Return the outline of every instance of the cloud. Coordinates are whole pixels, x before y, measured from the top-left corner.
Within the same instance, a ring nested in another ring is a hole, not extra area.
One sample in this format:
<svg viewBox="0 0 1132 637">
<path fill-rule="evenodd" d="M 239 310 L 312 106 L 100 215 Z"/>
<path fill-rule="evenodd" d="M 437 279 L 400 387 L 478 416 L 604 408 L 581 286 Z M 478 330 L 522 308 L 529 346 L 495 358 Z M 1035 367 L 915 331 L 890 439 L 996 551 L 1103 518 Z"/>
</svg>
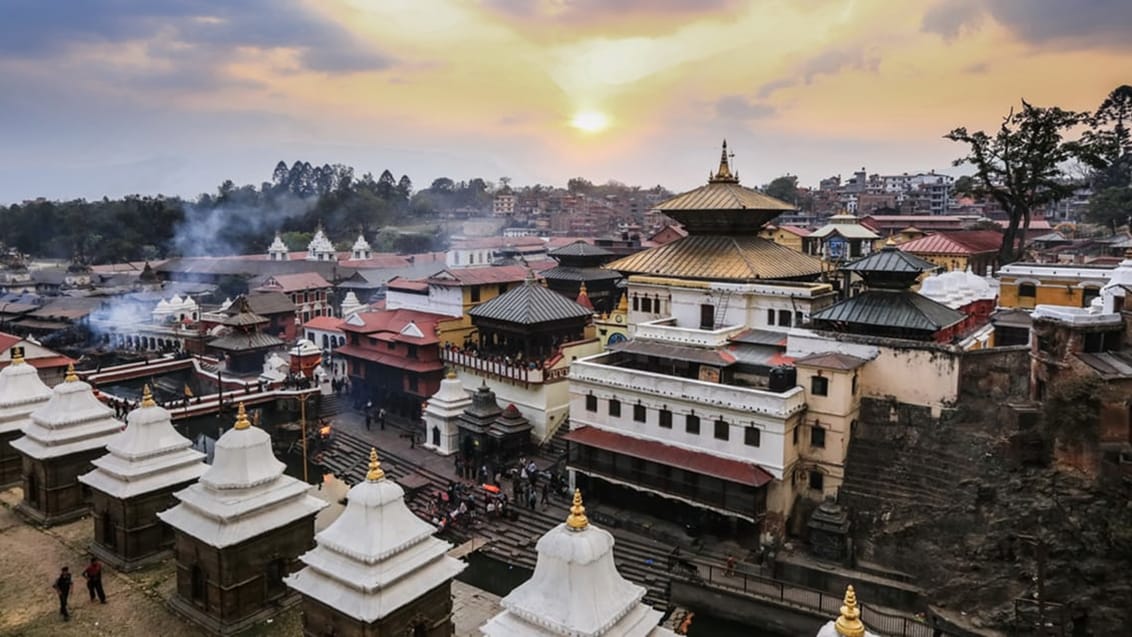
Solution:
<svg viewBox="0 0 1132 637">
<path fill-rule="evenodd" d="M 767 118 L 775 114 L 776 110 L 773 106 L 766 104 L 752 101 L 741 95 L 728 95 L 718 100 L 715 104 L 715 110 L 717 115 L 723 118 L 738 120 L 747 120 Z"/>
<path fill-rule="evenodd" d="M 147 0 L 86 0 L 68 5 L 65 10 L 45 10 L 39 0 L 9 0 L 5 5 L 5 19 L 0 22 L 0 54 L 9 59 L 34 59 L 58 56 L 83 45 L 116 44 L 151 41 L 176 42 L 186 47 L 190 53 L 204 50 L 223 55 L 250 48 L 264 50 L 287 49 L 300 51 L 299 59 L 308 70 L 346 73 L 387 68 L 391 60 L 340 26 L 303 7 L 299 0 L 243 0 L 236 2 L 221 0 L 200 0 L 193 2 L 166 2 Z"/>
<path fill-rule="evenodd" d="M 979 75 L 987 73 L 990 67 L 988 63 L 982 62 L 970 64 L 962 68 L 961 71 L 966 74 L 970 74 Z"/>
<path fill-rule="evenodd" d="M 690 14 L 708 14 L 737 7 L 744 4 L 738 0 L 559 0 L 555 1 L 523 0 L 485 0 L 482 4 L 490 10 L 508 17 L 526 20 L 565 20 L 571 22 L 588 22 L 611 17 L 624 17 L 646 14 L 650 16 L 664 15 L 683 16 Z"/>
<path fill-rule="evenodd" d="M 861 47 L 837 47 L 824 50 L 800 63 L 788 74 L 761 85 L 755 94 L 762 100 L 782 89 L 792 87 L 800 83 L 811 84 L 816 77 L 824 75 L 835 75 L 844 70 L 860 70 L 875 72 L 879 67 L 881 59 L 874 51 Z"/>
<path fill-rule="evenodd" d="M 942 0 L 931 7 L 925 14 L 922 24 L 923 31 L 938 34 L 948 40 L 955 39 L 964 30 L 978 27 L 981 19 L 987 15 L 1024 42 L 1034 45 L 1057 43 L 1078 48 L 1093 48 L 1112 47 L 1123 49 L 1132 48 L 1132 3 L 1127 0 L 990 0 L 979 3 L 972 0 Z"/>
</svg>

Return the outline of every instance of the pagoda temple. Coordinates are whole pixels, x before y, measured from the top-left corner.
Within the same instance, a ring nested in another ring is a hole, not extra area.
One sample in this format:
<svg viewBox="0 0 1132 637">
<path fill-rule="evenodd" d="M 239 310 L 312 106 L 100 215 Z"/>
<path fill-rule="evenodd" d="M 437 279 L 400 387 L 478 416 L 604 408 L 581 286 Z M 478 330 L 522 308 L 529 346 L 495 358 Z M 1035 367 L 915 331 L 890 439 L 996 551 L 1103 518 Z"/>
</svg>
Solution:
<svg viewBox="0 0 1132 637">
<path fill-rule="evenodd" d="M 310 485 L 284 474 L 285 465 L 274 456 L 269 435 L 249 422 L 243 403 L 239 404 L 236 424 L 216 441 L 214 461 L 198 482 L 173 495 L 181 502 L 157 516 L 175 530 L 174 552 L 177 565 L 177 593 L 168 601 L 172 608 L 213 633 L 233 634 L 280 612 L 299 600 L 287 591 L 283 578 L 299 566 L 298 556 L 313 546 L 315 515 L 328 504 L 309 494 Z"/>
<path fill-rule="evenodd" d="M 23 474 L 21 457 L 11 445 L 12 441 L 23 435 L 22 430 L 29 421 L 31 413 L 49 400 L 52 393 L 50 388 L 41 380 L 35 367 L 25 362 L 23 348 L 18 346 L 10 349 L 11 364 L 0 371 L 0 489 L 15 485 L 20 482 Z"/>
<path fill-rule="evenodd" d="M 234 303 L 234 313 L 219 322 L 228 328 L 226 332 L 217 336 L 207 343 L 207 347 L 219 353 L 225 360 L 225 371 L 238 375 L 257 374 L 262 369 L 267 352 L 272 349 L 282 347 L 285 341 L 262 331 L 265 326 L 270 323 L 269 319 L 252 311 L 246 296 L 241 296 Z"/>
<path fill-rule="evenodd" d="M 113 417 L 113 410 L 98 400 L 89 384 L 80 381 L 71 365 L 63 382 L 53 389 L 49 400 L 33 412 L 23 430 L 24 436 L 11 442 L 11 446 L 22 455 L 24 496 L 16 510 L 38 523 L 49 526 L 70 521 L 87 513 L 89 509 L 89 492 L 77 479 L 92 468 L 91 461 L 102 455 L 107 444 L 121 429 L 121 423 Z"/>
<path fill-rule="evenodd" d="M 533 576 L 501 600 L 503 610 L 480 628 L 487 637 L 674 637 L 674 632 L 658 626 L 663 613 L 642 603 L 646 589 L 623 578 L 617 570 L 612 553 L 614 540 L 611 534 L 590 524 L 586 517 L 580 491 L 576 491 L 568 519 L 544 534 L 537 544 L 538 556 Z"/>
<path fill-rule="evenodd" d="M 592 323 L 593 311 L 538 284 L 532 271 L 529 271 L 524 284 L 471 309 L 468 314 L 479 335 L 478 351 L 485 355 L 503 357 L 520 365 L 549 358 L 557 352 L 560 344 L 585 339 L 587 329 Z"/>
<path fill-rule="evenodd" d="M 451 584 L 453 578 L 465 568 L 466 564 L 447 555 L 451 545 L 432 536 L 437 530 L 412 513 L 405 502 L 403 488 L 384 476 L 375 449 L 371 451 L 367 480 L 349 489 L 345 511 L 332 524 L 316 536 L 317 547 L 300 557 L 306 567 L 286 578 L 286 584 L 302 596 L 304 636 L 375 637 L 390 635 L 411 635 L 415 637 L 447 637 L 453 634 Z"/>
<path fill-rule="evenodd" d="M 612 312 L 617 302 L 617 284 L 622 278 L 618 272 L 600 267 L 615 256 L 612 252 L 580 240 L 551 251 L 547 254 L 558 262 L 557 266 L 539 273 L 547 282 L 548 288 L 569 298 L 577 298 L 584 293 L 592 304 L 592 308 L 601 313 Z"/>
<path fill-rule="evenodd" d="M 861 613 L 857 603 L 854 587 L 850 585 L 846 591 L 843 604 L 840 608 L 840 615 L 836 620 L 828 622 L 817 632 L 817 637 L 877 637 L 873 632 L 867 630 L 860 618 Z"/>
<path fill-rule="evenodd" d="M 423 446 L 442 455 L 450 455 L 458 452 L 459 430 L 458 419 L 465 409 L 472 404 L 472 400 L 462 383 L 457 377 L 455 370 L 450 370 L 437 393 L 430 397 L 424 410 L 423 415 L 426 432 L 426 439 Z"/>
<path fill-rule="evenodd" d="M 173 428 L 169 412 L 155 403 L 148 385 L 145 385 L 141 406 L 128 414 L 126 429 L 110 440 L 106 447 L 107 454 L 93 461 L 94 470 L 78 478 L 92 490 L 91 509 L 95 527 L 94 539 L 90 548 L 92 553 L 120 570 L 131 570 L 166 555 L 173 545 L 173 530 L 158 519 L 157 513 L 177 504 L 172 494 L 198 479 L 209 467 L 203 462 L 204 454 L 192 449 L 192 443 Z"/>
<path fill-rule="evenodd" d="M 764 226 L 780 214 L 797 210 L 793 205 L 739 184 L 739 175 L 731 171 L 726 141 L 724 141 L 719 167 L 710 177 L 707 184 L 661 203 L 656 209 L 680 223 L 688 235 L 675 241 L 630 255 L 609 263 L 603 267 L 623 274 L 738 283 L 749 283 L 767 279 L 804 281 L 816 279 L 822 272 L 821 261 L 756 235 Z"/>
</svg>

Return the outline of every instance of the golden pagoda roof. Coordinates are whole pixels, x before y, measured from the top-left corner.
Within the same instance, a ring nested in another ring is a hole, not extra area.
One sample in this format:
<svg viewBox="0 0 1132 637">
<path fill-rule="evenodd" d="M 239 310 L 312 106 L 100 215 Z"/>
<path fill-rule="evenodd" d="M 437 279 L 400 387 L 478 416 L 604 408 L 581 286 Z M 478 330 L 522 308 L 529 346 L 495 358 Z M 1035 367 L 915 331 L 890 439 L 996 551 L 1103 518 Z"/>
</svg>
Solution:
<svg viewBox="0 0 1132 637">
<path fill-rule="evenodd" d="M 607 264 L 605 268 L 631 274 L 639 274 L 691 279 L 722 281 L 746 281 L 773 279 L 804 279 L 819 275 L 823 269 L 819 260 L 768 240 L 753 236 L 692 235 L 670 243 L 633 254 Z"/>
<path fill-rule="evenodd" d="M 737 181 L 723 181 L 714 179 L 707 184 L 676 196 L 659 204 L 656 208 L 663 212 L 681 211 L 746 210 L 762 210 L 782 212 L 788 212 L 796 210 L 795 206 L 756 190 L 739 185 Z"/>
</svg>

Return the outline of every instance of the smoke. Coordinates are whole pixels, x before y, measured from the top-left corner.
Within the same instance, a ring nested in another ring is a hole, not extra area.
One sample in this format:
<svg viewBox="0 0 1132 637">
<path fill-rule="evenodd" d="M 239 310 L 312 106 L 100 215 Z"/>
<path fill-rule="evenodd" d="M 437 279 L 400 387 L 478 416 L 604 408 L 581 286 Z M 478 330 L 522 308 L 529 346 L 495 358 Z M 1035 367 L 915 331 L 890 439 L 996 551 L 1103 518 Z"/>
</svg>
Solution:
<svg viewBox="0 0 1132 637">
<path fill-rule="evenodd" d="M 318 203 L 318 197 L 301 198 L 287 194 L 282 196 L 273 197 L 271 201 L 247 205 L 230 203 L 216 205 L 198 204 L 186 204 L 184 210 L 184 220 L 174 228 L 174 236 L 171 243 L 174 253 L 184 256 L 225 256 L 245 254 L 261 247 L 263 251 L 276 231 L 280 231 L 288 220 L 302 217 L 310 213 Z"/>
</svg>

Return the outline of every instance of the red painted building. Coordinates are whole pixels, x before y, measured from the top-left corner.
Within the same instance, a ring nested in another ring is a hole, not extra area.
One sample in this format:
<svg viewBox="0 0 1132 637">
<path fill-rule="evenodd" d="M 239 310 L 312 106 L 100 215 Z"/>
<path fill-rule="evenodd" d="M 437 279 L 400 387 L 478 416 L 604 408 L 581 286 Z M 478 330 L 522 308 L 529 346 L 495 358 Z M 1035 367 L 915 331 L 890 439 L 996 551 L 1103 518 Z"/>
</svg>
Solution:
<svg viewBox="0 0 1132 637">
<path fill-rule="evenodd" d="M 296 321 L 304 323 L 316 317 L 333 315 L 328 299 L 328 294 L 333 286 L 315 271 L 290 274 L 279 274 L 268 276 L 256 290 L 262 292 L 278 292 L 288 297 L 295 307 Z"/>
<path fill-rule="evenodd" d="M 438 390 L 443 377 L 444 365 L 439 356 L 437 323 L 452 317 L 411 310 L 398 309 L 354 313 L 340 326 L 346 337 L 346 344 L 336 349 L 336 353 L 347 361 L 347 371 L 351 384 L 351 395 L 356 406 L 372 401 L 375 409 L 384 408 L 387 412 L 415 420 L 420 418 L 423 403 Z"/>
</svg>

